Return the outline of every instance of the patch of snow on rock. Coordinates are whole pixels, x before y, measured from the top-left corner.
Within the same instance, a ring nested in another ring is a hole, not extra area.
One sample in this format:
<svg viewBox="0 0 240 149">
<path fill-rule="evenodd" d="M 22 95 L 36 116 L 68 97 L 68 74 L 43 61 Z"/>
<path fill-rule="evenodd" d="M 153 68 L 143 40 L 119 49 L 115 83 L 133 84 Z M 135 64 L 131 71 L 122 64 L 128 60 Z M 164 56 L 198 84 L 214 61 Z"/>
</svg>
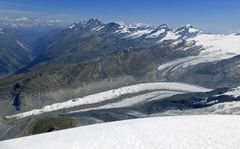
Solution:
<svg viewBox="0 0 240 149">
<path fill-rule="evenodd" d="M 228 91 L 221 95 L 226 95 L 233 96 L 235 98 L 240 96 L 240 86 L 235 88 L 234 88 Z"/>
<path fill-rule="evenodd" d="M 160 29 L 162 30 L 158 30 L 157 32 L 147 35 L 146 38 L 156 38 L 161 35 L 161 34 L 165 32 L 165 29 Z"/>
<path fill-rule="evenodd" d="M 165 37 L 160 40 L 159 42 L 160 42 L 168 40 L 176 40 L 181 36 L 176 35 L 174 32 L 170 31 L 168 31 Z"/>
<path fill-rule="evenodd" d="M 23 43 L 18 40 L 17 39 L 17 43 L 21 48 L 26 49 L 27 49 L 24 45 Z"/>
</svg>

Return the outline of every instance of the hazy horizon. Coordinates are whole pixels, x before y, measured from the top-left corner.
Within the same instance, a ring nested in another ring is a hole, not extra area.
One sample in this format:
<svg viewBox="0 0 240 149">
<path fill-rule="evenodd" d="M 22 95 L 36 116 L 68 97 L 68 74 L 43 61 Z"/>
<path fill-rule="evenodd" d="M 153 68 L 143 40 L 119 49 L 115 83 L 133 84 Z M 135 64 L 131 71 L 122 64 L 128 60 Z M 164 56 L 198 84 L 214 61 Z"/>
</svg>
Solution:
<svg viewBox="0 0 240 149">
<path fill-rule="evenodd" d="M 106 23 L 116 21 L 114 22 L 122 21 L 128 24 L 137 23 L 141 23 L 150 24 L 156 26 L 162 24 L 168 24 L 172 29 L 183 25 L 190 24 L 198 28 L 207 32 L 218 33 L 224 33 L 239 32 L 240 28 L 240 22 L 238 19 L 240 15 L 240 11 L 237 6 L 240 6 L 240 1 L 230 0 L 211 0 L 213 1 L 205 0 L 199 1 L 183 0 L 179 1 L 175 0 L 165 1 L 167 0 L 135 1 L 137 0 L 129 1 L 125 0 L 119 1 L 112 1 L 108 0 L 99 2 L 95 0 L 87 1 L 71 1 L 63 0 L 59 1 L 55 0 L 44 0 L 40 1 L 28 0 L 24 0 L 20 2 L 16 0 L 0 0 L 0 16 L 17 17 L 26 17 L 43 19 L 60 19 L 75 22 L 86 20 L 90 18 L 96 18 Z"/>
</svg>

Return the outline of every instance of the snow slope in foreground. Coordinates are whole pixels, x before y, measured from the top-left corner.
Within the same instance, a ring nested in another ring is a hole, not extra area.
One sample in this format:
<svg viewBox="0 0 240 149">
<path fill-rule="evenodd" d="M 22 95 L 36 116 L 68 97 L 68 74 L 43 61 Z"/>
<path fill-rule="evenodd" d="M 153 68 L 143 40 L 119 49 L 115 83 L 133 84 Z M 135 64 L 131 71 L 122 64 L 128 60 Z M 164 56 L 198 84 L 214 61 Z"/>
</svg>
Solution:
<svg viewBox="0 0 240 149">
<path fill-rule="evenodd" d="M 28 149 L 78 149 L 82 148 L 87 149 L 162 149 L 239 149 L 240 143 L 240 116 L 228 115 L 204 115 L 200 116 L 183 116 L 161 117 L 147 118 L 114 122 L 81 127 L 44 134 L 27 137 L 0 142 L 0 149 L 17 149 L 21 148 Z"/>
<path fill-rule="evenodd" d="M 10 116 L 6 116 L 7 119 L 15 118 L 18 119 L 30 116 L 42 114 L 47 112 L 56 111 L 62 109 L 66 109 L 83 105 L 87 105 L 99 103 L 106 101 L 109 101 L 120 97 L 124 95 L 126 95 L 148 91 L 164 90 L 175 91 L 175 94 L 178 94 L 179 92 L 183 93 L 198 92 L 207 92 L 212 90 L 210 89 L 204 88 L 199 86 L 182 83 L 172 82 L 157 82 L 153 83 L 145 83 L 128 86 L 123 87 L 106 91 L 104 92 L 94 94 L 80 98 L 69 100 L 65 102 L 59 103 L 55 103 L 51 105 L 44 106 L 43 108 L 39 109 L 37 109 L 25 112 Z M 126 106 L 126 103 L 121 103 L 121 104 Z M 128 104 L 132 104 L 130 100 Z M 172 95 L 174 95 L 173 92 Z"/>
</svg>

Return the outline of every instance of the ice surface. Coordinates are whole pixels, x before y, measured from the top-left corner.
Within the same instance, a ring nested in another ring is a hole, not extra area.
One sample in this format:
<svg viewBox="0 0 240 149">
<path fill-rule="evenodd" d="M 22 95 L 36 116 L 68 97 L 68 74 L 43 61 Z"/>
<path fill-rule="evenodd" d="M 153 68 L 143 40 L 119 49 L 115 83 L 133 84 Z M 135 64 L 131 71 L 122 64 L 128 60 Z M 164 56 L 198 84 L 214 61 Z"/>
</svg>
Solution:
<svg viewBox="0 0 240 149">
<path fill-rule="evenodd" d="M 203 45 L 206 50 L 204 50 L 200 53 L 203 55 L 212 55 L 227 54 L 229 53 L 238 55 L 239 53 L 240 55 L 240 36 L 235 34 L 225 35 L 221 35 L 205 34 L 201 34 L 189 40 L 193 40 L 197 42 L 197 45 Z"/>
</svg>

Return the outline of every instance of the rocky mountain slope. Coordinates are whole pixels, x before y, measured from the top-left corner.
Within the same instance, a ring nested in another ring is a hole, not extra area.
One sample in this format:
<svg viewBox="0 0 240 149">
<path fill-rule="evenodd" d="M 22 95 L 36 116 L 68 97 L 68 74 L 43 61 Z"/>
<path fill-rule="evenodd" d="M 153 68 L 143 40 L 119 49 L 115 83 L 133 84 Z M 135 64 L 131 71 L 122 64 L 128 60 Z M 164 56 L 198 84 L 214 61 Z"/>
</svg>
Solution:
<svg viewBox="0 0 240 149">
<path fill-rule="evenodd" d="M 18 36 L 7 30 L 1 29 L 0 36 L 0 77 L 8 76 L 8 75 L 12 74 L 17 70 L 23 67 L 28 64 L 31 60 L 30 51 L 27 44 L 22 40 L 18 38 Z"/>
</svg>

